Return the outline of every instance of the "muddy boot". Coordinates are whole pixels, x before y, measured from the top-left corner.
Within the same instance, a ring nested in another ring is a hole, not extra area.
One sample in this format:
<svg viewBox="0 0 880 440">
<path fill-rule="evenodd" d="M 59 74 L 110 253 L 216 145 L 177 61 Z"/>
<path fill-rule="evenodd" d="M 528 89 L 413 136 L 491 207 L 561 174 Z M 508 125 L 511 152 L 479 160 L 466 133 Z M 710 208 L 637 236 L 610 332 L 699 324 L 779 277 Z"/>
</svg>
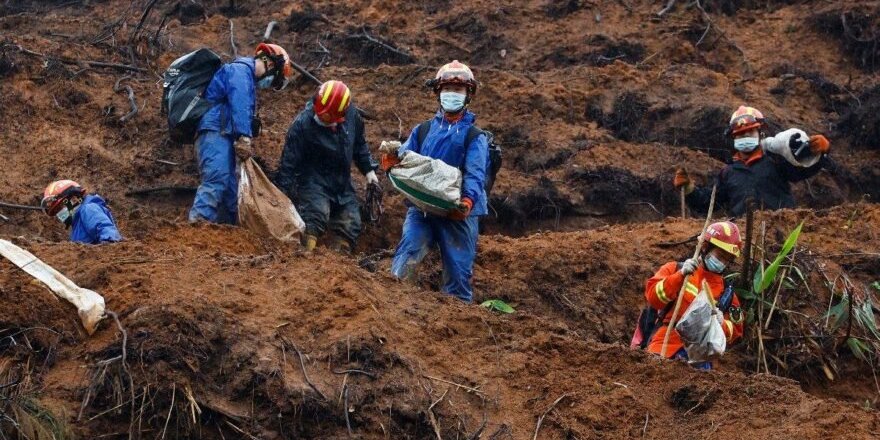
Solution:
<svg viewBox="0 0 880 440">
<path fill-rule="evenodd" d="M 340 237 L 335 237 L 332 244 L 331 243 L 330 248 L 334 251 L 347 256 L 351 256 L 353 247 L 351 243 L 347 239 Z"/>
<path fill-rule="evenodd" d="M 309 234 L 304 234 L 301 241 L 303 248 L 306 252 L 312 252 L 315 248 L 317 244 L 317 236 Z"/>
</svg>

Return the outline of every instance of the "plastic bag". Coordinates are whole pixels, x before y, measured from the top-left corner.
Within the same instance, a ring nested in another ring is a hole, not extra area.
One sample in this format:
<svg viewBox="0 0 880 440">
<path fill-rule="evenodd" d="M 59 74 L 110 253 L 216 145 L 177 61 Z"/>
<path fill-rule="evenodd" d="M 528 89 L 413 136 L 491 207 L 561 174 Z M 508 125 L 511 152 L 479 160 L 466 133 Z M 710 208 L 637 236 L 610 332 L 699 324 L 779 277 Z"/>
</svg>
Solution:
<svg viewBox="0 0 880 440">
<path fill-rule="evenodd" d="M 711 356 L 722 355 L 726 349 L 726 337 L 716 315 L 722 313 L 709 301 L 706 291 L 702 290 L 690 305 L 675 327 L 684 345 L 688 355 L 689 361 L 694 362 L 708 361 Z"/>
<path fill-rule="evenodd" d="M 255 161 L 251 158 L 245 161 L 240 167 L 238 202 L 238 217 L 239 225 L 260 236 L 271 237 L 281 241 L 293 241 L 298 239 L 305 229 L 305 224 L 293 204 L 287 196 L 271 182 Z"/>
<path fill-rule="evenodd" d="M 403 156 L 400 163 L 388 172 L 389 179 L 394 187 L 401 193 L 414 205 L 425 212 L 441 216 L 445 216 L 457 208 L 461 195 L 462 175 L 460 170 L 438 159 L 433 159 L 407 150 Z"/>
<path fill-rule="evenodd" d="M 89 335 L 93 334 L 99 321 L 104 317 L 105 305 L 104 297 L 95 292 L 78 286 L 56 270 L 27 251 L 6 240 L 0 240 L 0 253 L 18 267 L 44 284 L 58 296 L 75 305 L 85 330 Z"/>
<path fill-rule="evenodd" d="M 793 135 L 799 134 L 802 141 L 809 142 L 809 137 L 803 130 L 792 128 L 779 133 L 772 137 L 767 137 L 761 141 L 762 148 L 768 152 L 776 154 L 782 157 L 791 164 L 797 167 L 810 167 L 814 165 L 821 159 L 821 155 L 806 154 L 802 155 L 799 159 L 795 157 L 795 152 L 793 152 L 789 146 L 790 140 Z M 804 147 L 809 154 L 809 145 Z"/>
</svg>

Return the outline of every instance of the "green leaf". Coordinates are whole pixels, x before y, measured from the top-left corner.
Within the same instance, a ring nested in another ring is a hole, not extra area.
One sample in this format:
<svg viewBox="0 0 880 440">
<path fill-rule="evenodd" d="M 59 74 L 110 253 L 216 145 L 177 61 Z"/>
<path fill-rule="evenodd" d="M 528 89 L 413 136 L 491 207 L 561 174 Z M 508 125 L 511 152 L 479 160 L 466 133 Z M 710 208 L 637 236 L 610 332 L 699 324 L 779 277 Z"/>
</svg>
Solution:
<svg viewBox="0 0 880 440">
<path fill-rule="evenodd" d="M 734 290 L 736 294 L 740 299 L 744 300 L 748 300 L 750 301 L 756 299 L 756 296 L 751 291 L 744 289 L 739 288 L 735 288 Z"/>
<path fill-rule="evenodd" d="M 764 271 L 756 292 L 760 293 L 766 290 L 775 280 L 779 268 L 782 262 L 788 255 L 796 244 L 802 229 L 804 222 L 801 222 L 796 229 L 792 231 L 784 243 L 780 252 L 768 268 Z"/>
<path fill-rule="evenodd" d="M 876 281 L 870 285 L 872 286 L 872 287 L 878 290 L 880 290 L 880 281 Z"/>
<path fill-rule="evenodd" d="M 829 309 L 829 311 L 825 316 L 825 318 L 830 317 L 830 331 L 836 331 L 849 317 L 849 304 L 850 298 L 848 294 L 844 294 L 844 295 L 840 302 Z"/>
<path fill-rule="evenodd" d="M 864 329 L 871 332 L 871 333 L 875 338 L 880 339 L 880 333 L 876 325 L 871 298 L 869 296 L 859 307 L 855 307 L 853 310 L 857 324 Z"/>
<path fill-rule="evenodd" d="M 857 338 L 849 337 L 846 342 L 852 353 L 858 358 L 866 362 L 870 362 L 867 357 L 865 353 L 870 352 L 870 348 L 862 341 Z"/>
<path fill-rule="evenodd" d="M 499 299 L 492 299 L 481 303 L 481 306 L 496 311 L 508 314 L 515 312 L 515 309 L 503 301 Z"/>
<path fill-rule="evenodd" d="M 760 270 L 756 270 L 756 271 L 753 277 L 752 292 L 757 293 L 761 293 L 760 287 L 763 281 L 765 269 L 764 264 L 763 258 L 760 262 Z"/>
</svg>

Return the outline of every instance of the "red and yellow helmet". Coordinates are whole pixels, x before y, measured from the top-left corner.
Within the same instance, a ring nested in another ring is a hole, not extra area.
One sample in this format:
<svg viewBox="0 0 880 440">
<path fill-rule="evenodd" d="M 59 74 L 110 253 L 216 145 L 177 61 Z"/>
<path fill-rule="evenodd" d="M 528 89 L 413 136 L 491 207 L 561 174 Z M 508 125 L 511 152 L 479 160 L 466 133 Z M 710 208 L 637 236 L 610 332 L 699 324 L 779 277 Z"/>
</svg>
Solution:
<svg viewBox="0 0 880 440">
<path fill-rule="evenodd" d="M 331 80 L 322 84 L 316 94 L 313 101 L 315 113 L 320 120 L 327 124 L 344 122 L 346 113 L 351 102 L 351 93 L 349 88 L 343 82 L 336 80 Z"/>
<path fill-rule="evenodd" d="M 432 88 L 435 93 L 439 93 L 442 86 L 452 84 L 463 85 L 467 87 L 469 97 L 475 94 L 477 89 L 478 84 L 470 68 L 457 60 L 453 60 L 452 62 L 444 65 L 439 69 L 434 79 L 429 81 L 428 86 Z"/>
<path fill-rule="evenodd" d="M 66 202 L 72 197 L 82 197 L 85 193 L 84 189 L 76 182 L 71 180 L 60 180 L 51 183 L 45 188 L 41 202 L 41 206 L 44 212 L 50 216 L 55 216 L 64 207 Z"/>
<path fill-rule="evenodd" d="M 734 223 L 727 221 L 712 223 L 704 232 L 703 239 L 704 243 L 710 244 L 719 248 L 735 257 L 739 257 L 742 244 L 739 229 Z"/>
<path fill-rule="evenodd" d="M 273 69 L 266 74 L 275 75 L 272 85 L 276 90 L 281 90 L 286 87 L 293 74 L 292 62 L 287 52 L 280 45 L 265 43 L 260 43 L 255 50 L 255 58 L 265 57 L 272 61 L 274 65 Z"/>
<path fill-rule="evenodd" d="M 763 129 L 766 125 L 764 115 L 755 108 L 746 106 L 740 106 L 731 116 L 727 133 L 731 136 L 750 131 L 754 129 Z"/>
</svg>

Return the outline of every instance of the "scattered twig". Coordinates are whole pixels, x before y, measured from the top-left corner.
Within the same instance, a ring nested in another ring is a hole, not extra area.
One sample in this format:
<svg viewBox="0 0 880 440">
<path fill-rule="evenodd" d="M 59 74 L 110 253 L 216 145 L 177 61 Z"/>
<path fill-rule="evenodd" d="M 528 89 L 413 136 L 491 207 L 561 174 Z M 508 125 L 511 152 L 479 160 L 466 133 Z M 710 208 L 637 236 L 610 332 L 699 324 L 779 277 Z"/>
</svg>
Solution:
<svg viewBox="0 0 880 440">
<path fill-rule="evenodd" d="M 306 69 L 300 65 L 294 62 L 291 62 L 293 68 L 299 72 L 307 78 L 313 82 L 319 85 L 324 84 L 321 80 Z"/>
<path fill-rule="evenodd" d="M 642 429 L 642 435 L 643 437 L 646 435 L 646 431 L 648 426 L 649 418 L 649 414 L 650 413 L 646 412 L 645 422 Z"/>
<path fill-rule="evenodd" d="M 138 23 L 134 31 L 131 35 L 129 39 L 129 45 L 131 45 L 137 37 L 140 32 L 143 25 L 148 16 L 158 0 L 150 0 L 146 6 Z"/>
<path fill-rule="evenodd" d="M 234 32 L 234 24 L 232 19 L 229 19 L 230 37 L 230 41 L 233 57 L 236 58 L 238 57 L 238 51 L 235 43 Z"/>
<path fill-rule="evenodd" d="M 552 403 L 548 409 L 544 411 L 538 419 L 533 437 L 533 440 L 537 440 L 539 431 L 544 419 L 548 413 L 552 411 L 560 401 L 569 396 L 568 394 L 563 394 Z"/>
<path fill-rule="evenodd" d="M 124 89 L 127 93 L 129 101 L 131 108 L 130 112 L 123 116 L 118 120 L 121 122 L 125 122 L 129 120 L 139 112 L 135 97 L 134 92 L 131 86 L 125 85 L 122 89 L 120 86 L 123 81 L 131 78 L 128 76 L 124 76 L 117 80 L 114 86 L 114 92 L 119 92 Z"/>
<path fill-rule="evenodd" d="M 470 387 L 457 383 L 446 380 L 439 378 L 427 375 L 422 375 L 422 377 L 432 380 L 448 384 L 453 385 L 471 392 L 481 395 L 486 395 L 486 393 L 478 389 Z"/>
<path fill-rule="evenodd" d="M 2 220 L 6 222 L 8 222 L 10 221 L 9 217 L 8 217 L 4 215 L 0 214 L 0 220 Z"/>
<path fill-rule="evenodd" d="M 294 349 L 298 356 L 305 381 L 324 401 L 328 400 L 327 398 L 317 387 L 310 379 L 307 372 L 304 362 L 304 358 L 302 354 L 296 345 L 289 341 L 285 338 L 279 334 L 282 344 L 289 345 Z"/>
<path fill-rule="evenodd" d="M 19 51 L 21 53 L 35 57 L 55 59 L 65 64 L 80 65 L 84 64 L 90 67 L 100 67 L 111 68 L 119 70 L 143 73 L 147 72 L 147 69 L 141 68 L 135 66 L 99 61 L 84 61 L 63 57 L 59 57 L 43 54 L 26 49 L 19 45 L 14 45 Z"/>
<path fill-rule="evenodd" d="M 263 40 L 268 42 L 271 38 L 271 35 L 277 23 L 276 21 L 270 21 L 268 24 L 263 36 Z"/>
<path fill-rule="evenodd" d="M 651 208 L 651 209 L 662 217 L 664 216 L 662 212 L 657 209 L 652 203 L 644 201 L 641 201 L 637 202 L 631 202 L 626 204 L 630 206 L 639 205 L 645 205 Z"/>
<path fill-rule="evenodd" d="M 669 0 L 663 9 L 662 9 L 657 13 L 657 17 L 661 17 L 667 13 L 668 11 L 672 9 L 676 2 L 676 0 Z"/>
<path fill-rule="evenodd" d="M 350 369 L 346 370 L 336 371 L 337 370 L 331 371 L 335 374 L 361 374 L 370 377 L 371 379 L 375 379 L 378 377 L 374 374 L 363 370 L 355 369 Z"/>
<path fill-rule="evenodd" d="M 428 417 L 429 415 L 429 420 L 434 430 L 436 437 L 437 435 L 437 440 L 443 440 L 435 417 L 433 413 L 433 408 L 440 402 L 444 399 L 450 388 L 446 388 L 448 389 L 441 395 L 441 397 L 430 405 L 427 411 Z"/>
<path fill-rule="evenodd" d="M 405 61 L 410 63 L 415 62 L 415 58 L 410 54 L 386 43 L 374 37 L 367 32 L 366 28 L 361 27 L 360 32 L 361 33 L 351 34 L 346 37 L 348 39 L 361 39 L 380 47 L 385 50 L 396 54 L 404 59 Z"/>
<path fill-rule="evenodd" d="M 351 426 L 349 414 L 348 386 L 344 384 L 343 389 L 344 412 L 347 430 L 350 437 L 353 436 L 353 432 Z"/>
<path fill-rule="evenodd" d="M 172 393 L 172 397 L 168 413 L 164 427 L 162 433 L 161 439 L 164 440 L 167 430 L 170 419 L 171 414 L 173 409 L 176 395 L 176 383 L 173 383 Z"/>
<path fill-rule="evenodd" d="M 696 404 L 685 412 L 684 415 L 687 415 L 697 408 L 702 405 L 706 398 L 707 398 L 715 391 L 715 387 L 713 386 Z"/>
</svg>

